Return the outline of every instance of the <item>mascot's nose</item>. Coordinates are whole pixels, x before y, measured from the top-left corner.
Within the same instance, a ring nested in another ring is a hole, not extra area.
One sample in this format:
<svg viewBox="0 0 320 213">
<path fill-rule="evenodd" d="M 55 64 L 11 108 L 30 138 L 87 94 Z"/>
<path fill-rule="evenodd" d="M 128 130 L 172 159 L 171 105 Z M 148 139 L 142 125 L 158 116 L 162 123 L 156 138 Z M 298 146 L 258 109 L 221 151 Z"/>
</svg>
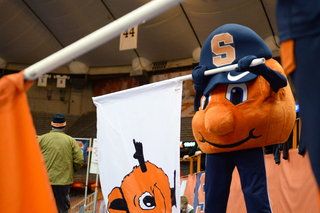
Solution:
<svg viewBox="0 0 320 213">
<path fill-rule="evenodd" d="M 214 106 L 207 110 L 205 117 L 205 127 L 208 132 L 218 135 L 224 135 L 234 130 L 235 126 L 235 121 L 234 114 L 228 108 L 223 105 L 217 105 L 219 106 Z"/>
</svg>

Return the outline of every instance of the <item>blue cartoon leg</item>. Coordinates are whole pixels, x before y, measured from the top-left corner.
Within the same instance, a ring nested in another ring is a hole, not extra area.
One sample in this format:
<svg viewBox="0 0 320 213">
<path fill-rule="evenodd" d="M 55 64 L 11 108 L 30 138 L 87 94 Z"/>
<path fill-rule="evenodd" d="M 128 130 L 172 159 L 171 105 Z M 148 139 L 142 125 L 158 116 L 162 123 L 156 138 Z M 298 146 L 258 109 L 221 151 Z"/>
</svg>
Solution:
<svg viewBox="0 0 320 213">
<path fill-rule="evenodd" d="M 268 193 L 265 165 L 263 148 L 257 148 L 242 150 L 234 152 L 236 161 L 236 165 L 238 169 L 240 177 L 242 189 L 244 196 L 248 213 L 272 213 L 271 209 Z"/>
<path fill-rule="evenodd" d="M 235 166 L 233 160 L 229 157 L 230 153 L 219 153 L 217 154 L 207 154 L 206 162 L 205 183 L 204 190 L 205 188 L 205 213 L 225 213 L 227 205 L 229 194 L 232 175 Z"/>
<path fill-rule="evenodd" d="M 312 168 L 319 187 L 320 185 L 320 133 L 319 129 L 320 125 L 320 99 L 318 93 L 320 90 L 320 65 L 319 61 L 320 49 L 320 39 L 319 35 L 314 37 L 309 37 L 302 39 L 295 40 L 294 50 L 296 66 L 296 70 L 292 74 L 292 78 L 296 91 L 297 97 L 300 107 L 300 113 L 302 121 L 301 132 L 301 139 L 305 144 L 310 160 Z"/>
</svg>

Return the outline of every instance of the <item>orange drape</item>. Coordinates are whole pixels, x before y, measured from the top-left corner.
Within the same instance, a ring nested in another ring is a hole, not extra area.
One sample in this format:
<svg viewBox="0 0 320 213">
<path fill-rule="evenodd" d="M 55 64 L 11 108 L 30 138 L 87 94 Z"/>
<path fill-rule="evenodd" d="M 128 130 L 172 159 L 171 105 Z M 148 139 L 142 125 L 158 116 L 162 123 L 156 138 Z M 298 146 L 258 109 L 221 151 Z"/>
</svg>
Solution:
<svg viewBox="0 0 320 213">
<path fill-rule="evenodd" d="M 279 165 L 275 164 L 272 154 L 265 156 L 266 167 L 269 195 L 273 213 L 302 213 L 306 212 L 311 213 L 320 213 L 320 209 L 318 203 L 318 187 L 311 169 L 309 159 L 307 155 L 303 156 L 299 155 L 297 149 L 291 149 L 289 152 L 289 160 L 285 160 L 281 158 L 281 161 Z M 246 213 L 245 201 L 241 190 L 240 179 L 236 169 L 233 174 L 233 175 L 227 209 L 227 213 Z M 188 191 L 186 187 L 185 196 L 192 201 L 194 195 L 189 192 L 191 191 L 195 191 L 194 187 L 197 184 L 191 180 L 191 183 L 187 183 Z M 194 174 L 189 178 L 192 180 L 196 179 Z M 193 184 L 193 186 L 189 185 Z"/>
<path fill-rule="evenodd" d="M 23 70 L 19 73 L 5 76 L 0 79 L 0 141 L 1 145 L 0 154 L 0 212 L 17 213 L 25 212 L 42 213 L 57 213 L 55 201 L 47 174 L 45 164 L 36 138 L 36 134 L 29 108 L 26 93 L 27 89 L 31 86 L 32 82 L 25 83 L 23 77 Z"/>
</svg>

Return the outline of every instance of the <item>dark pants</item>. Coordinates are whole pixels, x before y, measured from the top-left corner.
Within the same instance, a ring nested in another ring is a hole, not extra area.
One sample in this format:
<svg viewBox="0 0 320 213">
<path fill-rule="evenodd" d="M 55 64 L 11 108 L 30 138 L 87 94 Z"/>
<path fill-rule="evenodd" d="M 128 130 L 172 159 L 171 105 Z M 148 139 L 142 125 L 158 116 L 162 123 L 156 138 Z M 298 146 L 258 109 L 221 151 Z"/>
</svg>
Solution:
<svg viewBox="0 0 320 213">
<path fill-rule="evenodd" d="M 240 176 L 241 185 L 245 200 L 248 213 L 272 213 L 268 195 L 266 173 L 264 159 L 264 153 L 262 148 L 255 148 L 250 149 L 224 153 L 211 154 L 207 154 L 206 170 L 205 177 L 205 213 L 225 213 L 228 201 L 233 170 L 236 165 Z"/>
<path fill-rule="evenodd" d="M 301 130 L 301 139 L 307 148 L 312 168 L 319 187 L 320 185 L 320 133 L 319 129 L 320 125 L 320 99 L 318 93 L 320 90 L 320 85 L 319 81 L 320 77 L 320 65 L 319 61 L 320 53 L 320 36 L 302 38 L 294 41 L 294 50 L 296 66 L 296 70 L 292 74 L 292 78 L 296 91 L 298 102 L 300 106 L 300 113 L 302 121 Z"/>
<path fill-rule="evenodd" d="M 59 213 L 68 213 L 68 209 L 70 208 L 70 196 L 69 198 L 70 189 L 71 185 L 52 185 L 51 184 L 52 188 L 56 202 L 56 203 Z"/>
</svg>

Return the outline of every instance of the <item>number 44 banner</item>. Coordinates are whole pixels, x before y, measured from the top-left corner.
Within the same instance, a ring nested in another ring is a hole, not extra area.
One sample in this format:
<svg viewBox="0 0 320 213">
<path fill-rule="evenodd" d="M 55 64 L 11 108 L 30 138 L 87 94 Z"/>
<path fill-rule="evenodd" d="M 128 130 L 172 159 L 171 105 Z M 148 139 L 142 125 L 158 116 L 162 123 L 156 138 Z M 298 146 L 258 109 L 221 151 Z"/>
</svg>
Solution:
<svg viewBox="0 0 320 213">
<path fill-rule="evenodd" d="M 127 30 L 122 33 L 121 32 L 120 39 L 120 48 L 119 46 L 120 51 L 123 50 L 136 49 L 137 47 L 137 40 L 138 30 L 138 26 L 135 26 Z"/>
</svg>

